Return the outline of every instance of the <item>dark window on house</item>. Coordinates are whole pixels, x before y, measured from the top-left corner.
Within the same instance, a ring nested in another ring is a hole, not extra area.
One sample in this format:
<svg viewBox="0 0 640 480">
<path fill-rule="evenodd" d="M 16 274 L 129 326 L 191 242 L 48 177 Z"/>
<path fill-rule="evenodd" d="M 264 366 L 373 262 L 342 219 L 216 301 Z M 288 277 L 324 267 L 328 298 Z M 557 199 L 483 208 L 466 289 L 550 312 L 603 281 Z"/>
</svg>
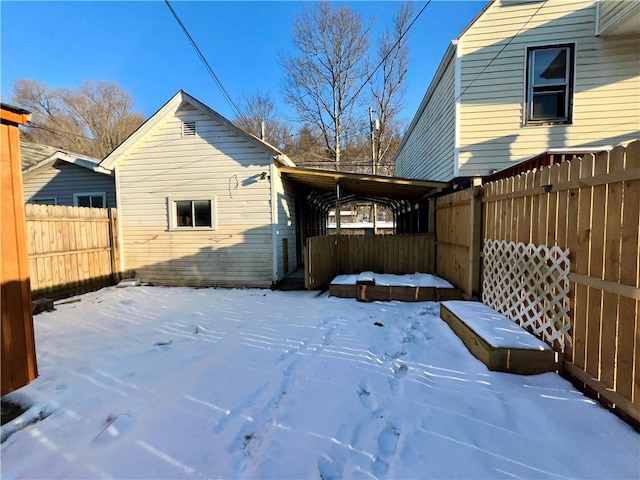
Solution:
<svg viewBox="0 0 640 480">
<path fill-rule="evenodd" d="M 185 122 L 182 122 L 182 135 L 183 137 L 188 136 L 195 136 L 197 132 L 196 127 L 196 122 L 194 121 L 189 121 Z"/>
<path fill-rule="evenodd" d="M 80 207 L 105 208 L 106 204 L 106 193 L 79 193 L 74 195 L 74 205 Z"/>
<path fill-rule="evenodd" d="M 37 198 L 32 198 L 29 203 L 33 204 L 46 205 L 57 205 L 57 201 L 56 197 L 41 197 Z"/>
<path fill-rule="evenodd" d="M 573 97 L 573 86 L 574 44 L 539 47 L 531 47 L 527 49 L 527 102 L 526 106 L 527 124 L 565 123 L 571 123 Z"/>
<path fill-rule="evenodd" d="M 173 202 L 173 206 L 175 215 L 175 227 L 180 228 L 195 228 L 199 227 L 208 228 L 213 228 L 213 206 L 211 200 L 179 200 Z"/>
</svg>

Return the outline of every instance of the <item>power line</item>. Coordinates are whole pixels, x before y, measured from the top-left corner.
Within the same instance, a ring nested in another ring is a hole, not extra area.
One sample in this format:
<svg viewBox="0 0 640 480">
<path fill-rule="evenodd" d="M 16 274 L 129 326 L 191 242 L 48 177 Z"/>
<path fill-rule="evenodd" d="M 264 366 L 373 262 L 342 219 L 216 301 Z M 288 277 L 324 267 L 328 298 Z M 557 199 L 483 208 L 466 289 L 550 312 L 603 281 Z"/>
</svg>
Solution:
<svg viewBox="0 0 640 480">
<path fill-rule="evenodd" d="M 227 101 L 235 111 L 238 117 L 242 117 L 240 110 L 233 100 L 231 96 L 225 88 L 220 80 L 208 62 L 183 23 L 180 19 L 177 13 L 171 5 L 169 0 L 165 0 L 165 2 L 194 49 L 207 70 Z"/>
<path fill-rule="evenodd" d="M 98 139 L 79 134 L 72 132 L 56 129 L 43 125 L 31 122 L 27 124 L 27 128 L 34 128 L 43 130 L 48 131 L 52 133 L 59 133 L 69 135 L 88 140 L 95 142 L 100 143 L 106 146 L 110 146 L 107 142 L 99 140 Z"/>
<path fill-rule="evenodd" d="M 433 0 L 428 0 L 426 4 L 422 8 L 403 32 L 401 34 L 398 39 L 395 43 L 387 52 L 373 71 L 372 71 L 352 97 L 350 101 L 345 104 L 345 109 L 356 99 L 362 90 L 369 82 L 373 76 L 377 71 L 383 64 L 400 43 L 411 28 L 426 9 L 430 4 Z"/>
<path fill-rule="evenodd" d="M 537 9 L 521 27 L 516 34 L 512 36 L 502 48 L 485 66 L 465 88 L 459 95 L 455 98 L 454 103 L 458 102 L 458 101 L 462 96 L 471 86 L 486 70 L 498 57 L 506 48 L 522 31 L 547 2 L 544 0 Z"/>
</svg>

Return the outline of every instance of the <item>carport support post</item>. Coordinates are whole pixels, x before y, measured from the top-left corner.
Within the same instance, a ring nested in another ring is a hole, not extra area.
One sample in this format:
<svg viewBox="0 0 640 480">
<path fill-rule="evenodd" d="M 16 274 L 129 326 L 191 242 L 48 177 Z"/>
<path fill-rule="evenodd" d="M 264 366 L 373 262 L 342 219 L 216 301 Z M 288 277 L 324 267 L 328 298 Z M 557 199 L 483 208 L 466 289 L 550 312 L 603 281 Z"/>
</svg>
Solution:
<svg viewBox="0 0 640 480">
<path fill-rule="evenodd" d="M 341 217 L 340 212 L 340 186 L 339 182 L 336 182 L 336 203 L 335 207 L 336 229 L 336 235 L 339 236 L 340 234 L 341 223 L 340 218 Z"/>
<path fill-rule="evenodd" d="M 336 269 L 336 274 L 340 273 L 339 247 L 340 236 L 341 232 L 341 220 L 340 222 L 341 217 L 340 212 L 341 208 L 340 201 L 340 182 L 336 180 L 336 202 L 335 206 L 336 228 L 335 255 Z"/>
</svg>

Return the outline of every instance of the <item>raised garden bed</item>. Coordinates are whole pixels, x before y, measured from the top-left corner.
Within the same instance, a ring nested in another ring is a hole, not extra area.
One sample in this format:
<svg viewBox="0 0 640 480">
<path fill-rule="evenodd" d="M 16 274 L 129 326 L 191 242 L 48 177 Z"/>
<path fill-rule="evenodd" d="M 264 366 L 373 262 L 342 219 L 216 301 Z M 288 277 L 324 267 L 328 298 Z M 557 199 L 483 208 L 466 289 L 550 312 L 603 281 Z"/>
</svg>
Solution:
<svg viewBox="0 0 640 480">
<path fill-rule="evenodd" d="M 355 298 L 361 301 L 389 301 L 393 300 L 410 302 L 421 301 L 438 301 L 462 298 L 462 293 L 445 280 L 430 274 L 418 273 L 407 275 L 380 274 L 371 272 L 364 272 L 359 274 L 337 276 L 330 285 L 329 292 L 331 296 L 343 298 Z"/>
<path fill-rule="evenodd" d="M 454 300 L 442 302 L 440 308 L 441 318 L 447 322 L 452 329 L 464 343 L 470 352 L 487 366 L 489 370 L 520 374 L 534 374 L 557 371 L 557 354 L 546 344 L 511 320 L 485 305 L 479 302 L 475 302 Z"/>
</svg>

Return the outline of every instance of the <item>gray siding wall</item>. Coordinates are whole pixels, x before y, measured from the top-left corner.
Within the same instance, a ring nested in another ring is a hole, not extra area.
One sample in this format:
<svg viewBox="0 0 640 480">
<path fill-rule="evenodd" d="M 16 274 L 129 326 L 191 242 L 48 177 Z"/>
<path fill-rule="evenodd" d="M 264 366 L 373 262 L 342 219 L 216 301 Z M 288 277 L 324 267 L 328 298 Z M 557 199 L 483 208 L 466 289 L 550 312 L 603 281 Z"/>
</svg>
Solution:
<svg viewBox="0 0 640 480">
<path fill-rule="evenodd" d="M 405 142 L 403 147 L 396 157 L 396 175 L 400 177 L 439 181 L 447 181 L 453 177 L 454 171 L 455 123 L 456 114 L 455 109 L 455 55 L 447 65 L 439 82 L 435 86 L 432 94 Z"/>
<path fill-rule="evenodd" d="M 261 173 L 270 171 L 272 155 L 228 129 L 200 111 L 188 105 L 158 124 L 121 159 L 116 168 L 119 193 L 119 211 L 125 270 L 132 270 L 144 281 L 170 285 L 205 285 L 269 287 L 273 279 L 273 254 L 271 194 L 270 181 L 260 179 Z M 168 197 L 194 200 L 214 197 L 217 205 L 215 230 L 170 230 L 169 225 Z M 197 136 L 181 136 L 181 121 L 197 121 Z"/>
<path fill-rule="evenodd" d="M 102 192 L 106 193 L 107 207 L 116 207 L 115 182 L 113 176 L 96 172 L 64 161 L 58 161 L 50 165 L 23 175 L 23 186 L 25 202 L 32 203 L 34 199 L 43 198 L 56 198 L 56 205 L 74 206 L 74 193 L 95 193 Z"/>
</svg>

